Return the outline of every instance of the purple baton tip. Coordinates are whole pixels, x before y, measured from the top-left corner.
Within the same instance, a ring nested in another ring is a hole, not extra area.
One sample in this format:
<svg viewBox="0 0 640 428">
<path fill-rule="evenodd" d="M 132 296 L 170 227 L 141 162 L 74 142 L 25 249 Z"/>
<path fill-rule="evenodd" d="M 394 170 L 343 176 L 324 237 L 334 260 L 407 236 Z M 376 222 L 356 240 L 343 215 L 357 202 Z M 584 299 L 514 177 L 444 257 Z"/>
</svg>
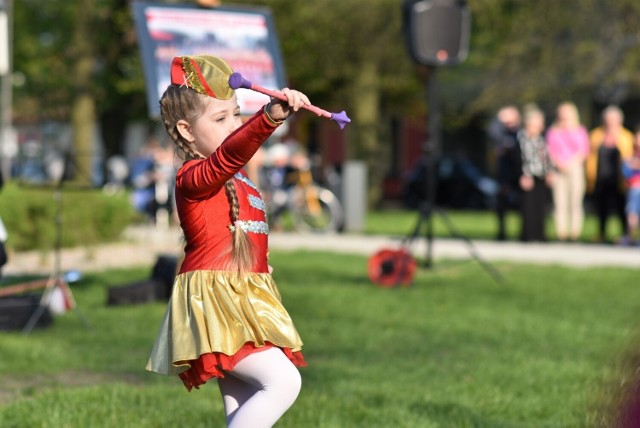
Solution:
<svg viewBox="0 0 640 428">
<path fill-rule="evenodd" d="M 230 88 L 234 89 L 243 88 L 250 89 L 252 85 L 250 81 L 246 80 L 241 74 L 236 72 L 236 73 L 231 74 L 228 81 Z"/>
<path fill-rule="evenodd" d="M 345 111 L 343 111 L 339 113 L 332 113 L 331 118 L 331 120 L 334 120 L 339 126 L 342 130 L 346 125 L 346 124 L 351 122 L 350 117 L 349 119 Z"/>
</svg>

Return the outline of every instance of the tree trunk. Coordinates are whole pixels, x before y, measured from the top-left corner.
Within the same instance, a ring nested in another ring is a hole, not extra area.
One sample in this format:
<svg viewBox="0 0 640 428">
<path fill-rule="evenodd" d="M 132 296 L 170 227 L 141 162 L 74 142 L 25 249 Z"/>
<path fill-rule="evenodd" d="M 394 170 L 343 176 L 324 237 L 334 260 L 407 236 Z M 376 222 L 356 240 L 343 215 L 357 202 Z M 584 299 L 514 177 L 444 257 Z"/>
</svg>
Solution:
<svg viewBox="0 0 640 428">
<path fill-rule="evenodd" d="M 82 186 L 90 186 L 92 183 L 92 161 L 94 157 L 93 147 L 95 112 L 95 102 L 90 94 L 84 93 L 75 96 L 73 103 L 72 110 L 73 142 L 73 151 L 71 158 L 74 166 L 72 180 L 76 184 Z"/>
<path fill-rule="evenodd" d="M 92 45 L 91 19 L 93 6 L 93 0 L 84 0 L 81 7 L 82 12 L 78 14 L 73 36 L 74 45 L 73 66 L 74 78 L 74 95 L 71 114 L 71 118 L 73 130 L 73 151 L 71 158 L 74 168 L 72 180 L 76 185 L 87 186 L 92 185 L 92 161 L 94 157 L 93 148 L 94 131 L 96 116 L 96 110 L 95 101 L 91 92 L 93 72 L 94 56 Z"/>
</svg>

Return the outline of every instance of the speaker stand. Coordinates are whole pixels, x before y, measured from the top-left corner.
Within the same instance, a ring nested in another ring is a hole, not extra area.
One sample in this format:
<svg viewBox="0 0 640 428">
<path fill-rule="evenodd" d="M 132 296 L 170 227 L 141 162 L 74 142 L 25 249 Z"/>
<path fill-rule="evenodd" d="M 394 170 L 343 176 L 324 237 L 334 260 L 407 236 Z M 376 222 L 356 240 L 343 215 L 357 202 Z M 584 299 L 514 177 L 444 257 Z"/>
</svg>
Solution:
<svg viewBox="0 0 640 428">
<path fill-rule="evenodd" d="M 437 164 L 436 160 L 440 152 L 440 117 L 439 98 L 437 92 L 436 67 L 432 66 L 428 70 L 427 85 L 427 101 L 429 110 L 428 133 L 429 137 L 427 142 L 423 145 L 423 155 L 425 170 L 426 199 L 420 203 L 417 223 L 412 232 L 405 240 L 407 249 L 420 235 L 421 230 L 426 221 L 426 254 L 424 264 L 426 268 L 432 268 L 434 263 L 433 258 L 433 243 L 434 239 L 433 224 L 433 216 L 436 212 L 443 221 L 449 232 L 455 238 L 463 240 L 467 247 L 469 253 L 493 278 L 499 284 L 506 284 L 504 277 L 488 262 L 482 258 L 470 239 L 458 231 L 444 209 L 437 207 L 436 203 L 437 183 L 438 177 L 436 172 Z"/>
<path fill-rule="evenodd" d="M 61 266 L 62 238 L 62 215 L 63 211 L 62 190 L 62 179 L 60 179 L 54 191 L 54 199 L 56 203 L 56 212 L 55 217 L 56 235 L 54 253 L 54 269 L 46 283 L 44 291 L 38 306 L 25 325 L 22 332 L 25 335 L 31 332 L 51 302 L 52 294 L 57 287 L 65 294 L 65 305 L 66 299 L 70 299 L 72 307 L 77 316 L 87 329 L 92 329 L 89 323 L 80 311 L 62 271 Z"/>
</svg>

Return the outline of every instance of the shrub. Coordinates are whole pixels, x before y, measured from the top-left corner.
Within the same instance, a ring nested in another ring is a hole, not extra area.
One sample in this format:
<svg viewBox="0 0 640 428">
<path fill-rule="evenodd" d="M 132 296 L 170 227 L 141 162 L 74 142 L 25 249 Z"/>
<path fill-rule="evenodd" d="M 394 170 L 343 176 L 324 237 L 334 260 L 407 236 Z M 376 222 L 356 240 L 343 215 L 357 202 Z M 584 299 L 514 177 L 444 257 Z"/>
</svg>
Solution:
<svg viewBox="0 0 640 428">
<path fill-rule="evenodd" d="M 62 247 L 71 247 L 83 245 L 93 245 L 117 240 L 125 228 L 137 217 L 129 199 L 129 194 L 125 192 L 108 194 L 99 189 L 80 190 L 63 188 L 59 194 L 54 188 L 24 186 L 13 182 L 5 185 L 0 195 L 0 214 L 8 231 L 7 246 L 17 251 L 38 249 L 47 250 L 55 247 L 59 222 L 61 226 L 60 233 Z M 61 223 L 58 217 L 61 212 Z"/>
</svg>

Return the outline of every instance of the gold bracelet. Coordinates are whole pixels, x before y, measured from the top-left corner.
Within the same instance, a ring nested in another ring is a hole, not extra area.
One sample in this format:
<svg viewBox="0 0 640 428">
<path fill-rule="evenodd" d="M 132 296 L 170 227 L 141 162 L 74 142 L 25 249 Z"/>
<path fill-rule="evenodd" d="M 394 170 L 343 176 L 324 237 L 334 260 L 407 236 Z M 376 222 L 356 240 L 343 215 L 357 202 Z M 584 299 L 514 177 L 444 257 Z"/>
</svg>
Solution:
<svg viewBox="0 0 640 428">
<path fill-rule="evenodd" d="M 284 118 L 283 120 L 275 120 L 269 115 L 268 110 L 268 109 L 271 104 L 272 103 L 268 103 L 264 108 L 264 113 L 266 116 L 269 122 L 275 126 L 277 126 L 283 123 L 284 122 Z"/>
</svg>

